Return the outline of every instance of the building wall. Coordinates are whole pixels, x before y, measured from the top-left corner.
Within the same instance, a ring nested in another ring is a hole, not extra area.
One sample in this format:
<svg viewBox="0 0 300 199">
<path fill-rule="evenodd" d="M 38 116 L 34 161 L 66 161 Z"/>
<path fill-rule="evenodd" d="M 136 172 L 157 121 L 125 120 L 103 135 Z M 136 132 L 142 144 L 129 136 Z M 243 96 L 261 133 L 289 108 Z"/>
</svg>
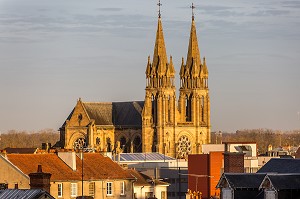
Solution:
<svg viewBox="0 0 300 199">
<path fill-rule="evenodd" d="M 205 154 L 209 154 L 210 152 L 214 152 L 218 151 L 220 152 L 224 152 L 225 148 L 225 145 L 223 144 L 203 144 L 202 147 L 202 153 Z"/>
<path fill-rule="evenodd" d="M 131 182 L 127 180 L 105 180 L 101 181 L 84 181 L 84 186 L 83 195 L 88 196 L 92 196 L 89 189 L 89 185 L 90 183 L 94 183 L 94 199 L 98 199 L 111 198 L 115 199 L 122 198 L 130 198 L 134 197 L 132 195 L 133 191 L 132 182 Z M 56 181 L 51 182 L 50 190 L 50 194 L 56 198 L 68 199 L 72 199 L 77 197 L 71 197 L 71 183 L 76 183 L 77 185 L 77 196 L 81 196 L 82 194 L 82 182 L 80 181 L 68 181 L 62 182 L 58 181 Z M 107 195 L 107 182 L 111 182 L 113 183 L 112 190 L 112 195 Z M 62 183 L 63 189 L 63 195 L 62 197 L 58 197 L 58 184 Z M 125 182 L 125 194 L 121 196 L 121 182 Z"/>
<path fill-rule="evenodd" d="M 219 196 L 220 194 L 220 190 L 218 189 L 216 189 L 216 187 L 222 174 L 221 169 L 222 171 L 223 163 L 223 153 L 221 152 L 210 152 L 209 157 L 209 166 L 210 170 L 209 174 L 211 177 L 209 178 L 210 182 L 209 184 L 210 188 L 210 196 Z"/>
<path fill-rule="evenodd" d="M 188 188 L 188 178 L 187 173 L 188 175 L 187 161 L 181 160 L 180 159 L 175 161 L 169 162 L 147 162 L 135 163 L 125 162 L 126 165 L 127 163 L 129 168 L 135 168 L 136 170 L 153 178 L 161 179 L 166 182 L 170 184 L 167 189 L 167 195 L 169 199 L 183 199 L 185 198 L 185 194 Z"/>
<path fill-rule="evenodd" d="M 89 183 L 94 182 L 95 184 L 95 193 L 94 198 L 96 199 L 111 198 L 115 199 L 122 198 L 132 198 L 133 190 L 132 181 L 120 179 L 119 180 L 88 181 L 84 181 L 84 195 L 89 195 Z M 11 189 L 15 188 L 15 184 L 18 184 L 19 189 L 30 189 L 30 180 L 28 176 L 24 174 L 14 166 L 10 163 L 2 156 L 0 156 L 0 183 L 4 183 L 8 184 L 8 188 Z M 50 185 L 50 193 L 53 197 L 57 198 L 68 199 L 76 197 L 71 197 L 71 183 L 77 183 L 77 196 L 81 195 L 82 191 L 82 185 L 81 181 L 55 181 L 51 180 Z M 106 182 L 112 182 L 113 184 L 112 188 L 113 192 L 112 196 L 107 196 L 106 191 Z M 58 185 L 60 182 L 63 186 L 63 196 L 58 198 Z M 125 195 L 121 195 L 121 182 L 125 182 Z"/>
<path fill-rule="evenodd" d="M 257 157 L 257 144 L 252 142 L 239 142 L 233 143 L 227 142 L 229 143 L 225 143 L 228 152 L 239 152 L 236 148 L 236 147 L 241 146 L 248 146 L 246 147 L 250 146 L 251 148 L 251 153 L 249 154 L 245 154 L 246 157 Z"/>
<path fill-rule="evenodd" d="M 155 188 L 152 186 L 135 186 L 134 189 L 134 199 L 148 199 L 144 196 L 148 195 L 145 193 L 152 193 L 156 198 L 161 199 L 167 199 L 167 186 L 155 186 Z M 164 196 L 162 195 L 163 193 L 164 195 Z"/>
<path fill-rule="evenodd" d="M 15 188 L 15 184 L 18 184 L 18 188 L 21 189 L 28 189 L 30 188 L 29 183 L 29 177 L 23 173 L 19 170 L 12 166 L 12 164 L 7 161 L 4 157 L 0 155 L 0 183 L 4 183 L 8 184 L 8 188 L 11 189 Z"/>
<path fill-rule="evenodd" d="M 220 191 L 219 190 L 215 188 L 221 176 L 221 170 L 223 163 L 223 153 L 221 152 L 210 152 L 209 154 L 205 154 L 189 155 L 188 170 L 189 175 L 188 178 L 188 189 L 192 191 L 192 192 L 197 191 L 195 192 L 199 191 L 202 192 L 202 198 L 205 199 L 210 197 L 211 196 L 220 195 Z"/>
<path fill-rule="evenodd" d="M 197 191 L 195 192 L 199 191 L 202 192 L 202 197 L 204 198 L 208 198 L 210 190 L 209 185 L 209 177 L 208 179 L 209 173 L 209 155 L 207 154 L 199 154 L 195 155 L 189 155 L 188 168 L 188 189 L 192 191 L 192 192 Z"/>
</svg>

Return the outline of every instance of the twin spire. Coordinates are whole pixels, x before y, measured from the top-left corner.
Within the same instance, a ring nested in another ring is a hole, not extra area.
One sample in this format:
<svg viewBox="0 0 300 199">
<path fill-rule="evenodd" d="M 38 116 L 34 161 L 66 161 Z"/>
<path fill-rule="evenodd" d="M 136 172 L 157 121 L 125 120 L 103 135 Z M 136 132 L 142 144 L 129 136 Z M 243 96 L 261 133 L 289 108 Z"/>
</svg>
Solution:
<svg viewBox="0 0 300 199">
<path fill-rule="evenodd" d="M 170 56 L 170 62 L 168 62 L 163 32 L 160 7 L 162 5 L 159 0 L 158 7 L 159 5 L 158 16 L 158 22 L 156 36 L 152 65 L 150 59 L 150 55 L 148 58 L 148 62 L 146 70 L 146 75 L 147 79 L 151 79 L 155 78 L 159 83 L 159 79 L 164 77 L 169 78 L 174 78 L 175 72 L 174 66 L 172 60 L 172 56 Z M 187 57 L 186 64 L 184 64 L 184 59 L 182 59 L 182 64 L 180 74 L 181 79 L 184 78 L 196 78 L 208 73 L 205 61 L 203 59 L 203 64 L 201 63 L 200 52 L 198 45 L 196 30 L 196 27 L 194 19 L 194 11 L 195 7 L 192 3 L 191 9 L 192 7 L 192 22 L 191 26 L 189 44 Z"/>
</svg>

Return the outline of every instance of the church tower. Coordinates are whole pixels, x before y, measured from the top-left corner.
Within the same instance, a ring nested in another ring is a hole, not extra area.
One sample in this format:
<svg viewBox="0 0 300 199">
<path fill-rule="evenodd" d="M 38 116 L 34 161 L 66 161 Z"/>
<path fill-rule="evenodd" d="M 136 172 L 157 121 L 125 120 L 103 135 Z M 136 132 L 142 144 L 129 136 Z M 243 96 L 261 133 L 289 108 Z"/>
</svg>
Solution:
<svg viewBox="0 0 300 199">
<path fill-rule="evenodd" d="M 159 9 L 158 22 L 152 63 L 149 55 L 146 70 L 146 87 L 145 102 L 142 115 L 143 119 L 142 130 L 142 134 L 143 152 L 157 152 L 168 155 L 175 156 L 171 152 L 171 143 L 174 143 L 175 121 L 176 102 L 174 81 L 175 71 L 171 55 L 170 58 L 170 62 L 168 62 L 163 32 L 160 10 L 161 3 L 158 3 Z"/>
<path fill-rule="evenodd" d="M 178 102 L 180 115 L 180 122 L 189 129 L 193 128 L 194 129 L 192 137 L 195 148 L 190 152 L 197 153 L 201 153 L 201 144 L 206 144 L 210 142 L 210 102 L 208 84 L 208 71 L 205 58 L 201 60 L 199 47 L 198 46 L 194 13 L 192 13 L 192 19 L 189 42 L 188 51 L 187 55 L 186 64 L 183 57 L 182 60 L 180 72 L 180 88 L 179 93 L 180 93 Z M 192 5 L 192 11 L 195 7 Z"/>
<path fill-rule="evenodd" d="M 160 11 L 159 12 L 158 23 L 154 51 L 152 63 L 149 55 L 146 70 L 146 89 L 145 101 L 142 114 L 142 134 L 143 152 L 157 152 L 177 158 L 187 158 L 188 154 L 198 154 L 202 152 L 201 145 L 210 143 L 210 104 L 208 84 L 208 71 L 205 58 L 201 59 L 198 45 L 194 15 L 192 13 L 192 21 L 186 63 L 183 58 L 179 75 L 180 73 L 180 83 L 178 107 L 176 103 L 176 90 L 174 82 L 175 72 L 171 56 L 169 63 L 167 56 L 163 33 Z M 192 11 L 194 12 L 194 6 L 192 5 Z M 159 3 L 159 9 L 161 4 Z"/>
</svg>

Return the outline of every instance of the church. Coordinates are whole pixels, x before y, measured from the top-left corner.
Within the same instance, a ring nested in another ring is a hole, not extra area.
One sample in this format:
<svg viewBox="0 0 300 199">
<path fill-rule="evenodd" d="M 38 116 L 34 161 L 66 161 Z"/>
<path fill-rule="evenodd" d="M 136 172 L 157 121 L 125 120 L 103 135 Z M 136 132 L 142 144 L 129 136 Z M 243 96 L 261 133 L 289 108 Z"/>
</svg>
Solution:
<svg viewBox="0 0 300 199">
<path fill-rule="evenodd" d="M 91 149 L 102 152 L 107 152 L 120 151 L 124 153 L 152 152 L 156 152 L 177 158 L 187 158 L 187 154 L 197 154 L 201 153 L 201 145 L 210 143 L 210 103 L 208 83 L 208 70 L 205 58 L 201 59 L 197 38 L 194 13 L 192 17 L 189 42 L 186 60 L 182 59 L 179 75 L 180 79 L 179 98 L 176 97 L 175 76 L 175 71 L 172 56 L 168 59 L 164 37 L 161 15 L 159 11 L 154 51 L 152 59 L 148 57 L 145 73 L 146 74 L 145 97 L 144 101 L 116 102 L 85 102 L 80 99 L 77 100 L 77 103 L 60 129 L 60 140 L 57 144 L 62 148 L 69 149 L 84 148 Z"/>
</svg>

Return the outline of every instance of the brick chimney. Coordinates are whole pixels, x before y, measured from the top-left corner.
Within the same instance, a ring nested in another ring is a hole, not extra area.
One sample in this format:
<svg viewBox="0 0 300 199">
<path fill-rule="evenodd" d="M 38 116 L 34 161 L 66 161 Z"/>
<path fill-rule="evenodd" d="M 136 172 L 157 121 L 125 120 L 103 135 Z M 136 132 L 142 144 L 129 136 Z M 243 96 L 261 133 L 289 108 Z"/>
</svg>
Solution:
<svg viewBox="0 0 300 199">
<path fill-rule="evenodd" d="M 31 173 L 29 174 L 30 180 L 30 188 L 33 189 L 41 189 L 50 193 L 50 181 L 51 175 L 50 173 L 46 173 L 42 172 L 42 165 L 38 165 L 38 169 L 36 173 Z"/>
<path fill-rule="evenodd" d="M 236 152 L 225 152 L 223 153 L 224 157 L 224 172 L 227 173 L 244 173 L 244 153 Z"/>
</svg>

